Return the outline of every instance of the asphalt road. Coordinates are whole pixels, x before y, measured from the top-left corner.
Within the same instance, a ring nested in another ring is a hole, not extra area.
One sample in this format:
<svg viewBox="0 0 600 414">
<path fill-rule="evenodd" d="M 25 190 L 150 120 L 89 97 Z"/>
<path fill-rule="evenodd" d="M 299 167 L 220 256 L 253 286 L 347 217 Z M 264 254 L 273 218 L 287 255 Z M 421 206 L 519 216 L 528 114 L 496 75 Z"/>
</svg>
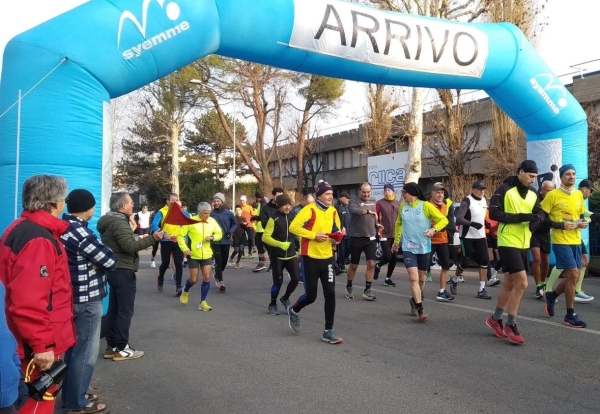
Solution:
<svg viewBox="0 0 600 414">
<path fill-rule="evenodd" d="M 286 315 L 272 316 L 267 315 L 271 277 L 267 272 L 251 273 L 256 261 L 244 260 L 245 269 L 226 269 L 227 292 L 221 295 L 212 284 L 208 302 L 213 308 L 212 312 L 198 311 L 199 287 L 193 288 L 188 306 L 182 306 L 174 295 L 174 286 L 166 284 L 163 294 L 156 291 L 157 269 L 150 269 L 148 252 L 144 252 L 138 279 L 136 309 L 131 331 L 131 346 L 146 352 L 142 359 L 122 362 L 98 359 L 93 384 L 112 413 L 123 414 L 177 413 L 182 414 L 213 413 L 424 413 L 600 413 L 600 385 L 598 345 L 600 337 L 600 280 L 592 277 L 584 283 L 585 292 L 598 298 L 594 302 L 576 306 L 576 310 L 587 323 L 590 329 L 576 330 L 563 327 L 564 299 L 560 299 L 555 318 L 545 317 L 542 302 L 533 298 L 533 287 L 529 288 L 523 300 L 517 323 L 525 339 L 525 345 L 515 346 L 494 337 L 484 321 L 495 308 L 498 287 L 487 288 L 494 300 L 476 299 L 477 281 L 474 273 L 468 273 L 453 303 L 436 303 L 437 282 L 426 284 L 424 306 L 431 319 L 422 325 L 409 315 L 409 287 L 404 266 L 400 262 L 395 272 L 396 289 L 384 287 L 381 279 L 372 285 L 378 299 L 374 302 L 344 298 L 345 276 L 337 277 L 336 331 L 345 341 L 340 346 L 320 342 L 324 321 L 322 297 L 300 313 L 302 332 L 296 335 L 289 329 Z M 355 292 L 364 282 L 364 266 L 360 266 L 355 281 Z M 292 299 L 298 298 L 302 291 L 301 284 Z"/>
</svg>

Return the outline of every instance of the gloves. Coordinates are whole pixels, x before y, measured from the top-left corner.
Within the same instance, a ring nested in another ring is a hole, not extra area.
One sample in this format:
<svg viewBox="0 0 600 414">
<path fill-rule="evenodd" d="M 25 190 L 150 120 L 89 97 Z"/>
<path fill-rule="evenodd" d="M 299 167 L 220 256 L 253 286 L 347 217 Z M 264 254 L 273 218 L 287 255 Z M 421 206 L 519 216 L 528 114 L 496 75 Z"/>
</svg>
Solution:
<svg viewBox="0 0 600 414">
<path fill-rule="evenodd" d="M 327 236 L 334 240 L 338 244 L 342 242 L 343 238 L 343 234 L 341 232 L 337 232 L 335 233 L 328 233 Z"/>
<path fill-rule="evenodd" d="M 520 222 L 528 222 L 533 223 L 531 222 L 536 222 L 540 221 L 540 219 L 538 215 L 534 214 L 527 214 L 521 213 L 520 215 L 519 213 L 519 218 Z"/>
<path fill-rule="evenodd" d="M 471 222 L 470 227 L 472 227 L 478 230 L 479 230 L 484 226 L 480 223 L 476 222 Z"/>
<path fill-rule="evenodd" d="M 291 244 L 291 242 L 280 242 L 278 247 L 282 250 L 285 251 L 286 251 L 290 248 Z"/>
</svg>

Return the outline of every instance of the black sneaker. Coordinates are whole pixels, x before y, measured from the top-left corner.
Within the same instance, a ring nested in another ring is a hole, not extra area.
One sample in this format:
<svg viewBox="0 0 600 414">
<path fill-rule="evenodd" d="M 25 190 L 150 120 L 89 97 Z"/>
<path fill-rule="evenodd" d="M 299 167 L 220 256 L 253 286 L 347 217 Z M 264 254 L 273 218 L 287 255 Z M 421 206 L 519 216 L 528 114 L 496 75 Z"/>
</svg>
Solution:
<svg viewBox="0 0 600 414">
<path fill-rule="evenodd" d="M 477 298 L 482 299 L 492 299 L 492 296 L 488 294 L 485 288 L 483 289 L 477 293 Z"/>
<path fill-rule="evenodd" d="M 439 301 L 445 302 L 454 300 L 454 297 L 449 294 L 444 290 L 443 292 L 438 292 L 436 299 Z"/>
<path fill-rule="evenodd" d="M 274 316 L 279 315 L 279 313 L 278 308 L 276 304 L 270 304 L 268 307 L 268 311 L 269 315 Z"/>
<path fill-rule="evenodd" d="M 374 276 L 374 280 L 378 280 L 380 271 L 381 271 L 381 267 L 380 269 L 378 262 L 376 265 L 375 263 Z"/>
<path fill-rule="evenodd" d="M 386 278 L 385 283 L 384 281 L 384 286 L 392 287 L 396 287 L 397 286 L 395 282 L 393 282 L 390 278 Z"/>
</svg>

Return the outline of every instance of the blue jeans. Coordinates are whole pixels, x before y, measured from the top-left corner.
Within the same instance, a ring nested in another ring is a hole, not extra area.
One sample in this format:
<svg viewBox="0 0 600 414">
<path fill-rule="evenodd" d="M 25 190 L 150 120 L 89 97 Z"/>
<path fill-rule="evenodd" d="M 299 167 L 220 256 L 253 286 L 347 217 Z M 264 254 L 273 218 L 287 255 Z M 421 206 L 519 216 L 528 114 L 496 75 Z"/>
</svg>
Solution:
<svg viewBox="0 0 600 414">
<path fill-rule="evenodd" d="M 76 345 L 66 352 L 64 360 L 68 367 L 68 373 L 63 385 L 62 396 L 62 401 L 65 405 L 66 410 L 77 410 L 88 405 L 88 401 L 85 397 L 90 385 L 99 350 L 100 334 L 102 311 L 102 301 L 96 301 L 79 304 L 74 304 L 73 315 L 77 341 Z"/>
</svg>

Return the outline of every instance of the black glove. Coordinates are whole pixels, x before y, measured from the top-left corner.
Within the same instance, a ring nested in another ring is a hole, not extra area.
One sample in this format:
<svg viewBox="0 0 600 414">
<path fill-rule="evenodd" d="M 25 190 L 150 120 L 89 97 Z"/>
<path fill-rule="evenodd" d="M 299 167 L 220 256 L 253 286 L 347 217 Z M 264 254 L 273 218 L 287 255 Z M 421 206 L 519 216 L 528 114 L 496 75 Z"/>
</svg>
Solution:
<svg viewBox="0 0 600 414">
<path fill-rule="evenodd" d="M 472 227 L 478 230 L 479 230 L 484 226 L 480 223 L 476 222 L 471 222 L 470 227 Z"/>
<path fill-rule="evenodd" d="M 532 233 L 540 226 L 541 222 L 542 221 L 533 221 L 529 223 L 529 229 Z"/>
<path fill-rule="evenodd" d="M 540 219 L 538 215 L 534 214 L 527 214 L 521 213 L 523 214 L 519 214 L 519 218 L 520 222 L 528 222 L 532 223 L 540 221 Z"/>
</svg>

